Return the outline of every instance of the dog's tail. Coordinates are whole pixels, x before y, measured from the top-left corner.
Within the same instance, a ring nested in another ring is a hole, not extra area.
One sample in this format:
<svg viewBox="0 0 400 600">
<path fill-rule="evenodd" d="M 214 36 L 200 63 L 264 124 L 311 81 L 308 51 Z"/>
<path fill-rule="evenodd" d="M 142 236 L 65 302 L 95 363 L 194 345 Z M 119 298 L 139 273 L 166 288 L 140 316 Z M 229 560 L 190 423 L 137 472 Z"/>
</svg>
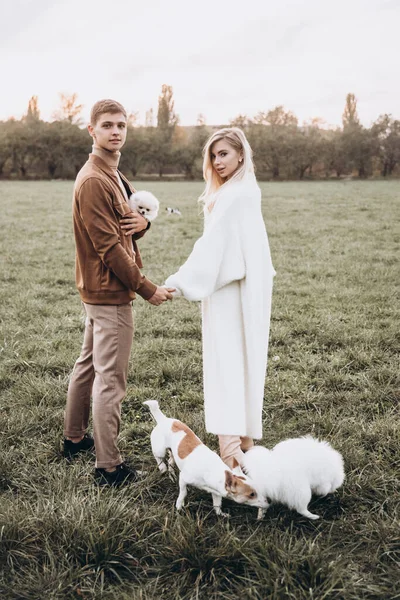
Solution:
<svg viewBox="0 0 400 600">
<path fill-rule="evenodd" d="M 154 400 L 149 400 L 144 402 L 143 401 L 143 405 L 147 405 L 152 415 L 158 424 L 159 423 L 168 418 L 164 414 L 159 407 L 159 405 L 158 401 Z"/>
</svg>

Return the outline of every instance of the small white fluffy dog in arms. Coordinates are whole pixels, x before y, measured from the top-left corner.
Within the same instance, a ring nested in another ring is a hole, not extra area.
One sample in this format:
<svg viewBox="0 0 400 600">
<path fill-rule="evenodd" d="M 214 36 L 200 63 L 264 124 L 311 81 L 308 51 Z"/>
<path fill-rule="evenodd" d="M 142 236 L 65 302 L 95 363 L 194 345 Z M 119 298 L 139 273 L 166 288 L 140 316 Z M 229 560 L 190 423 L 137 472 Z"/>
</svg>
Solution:
<svg viewBox="0 0 400 600">
<path fill-rule="evenodd" d="M 166 417 L 160 409 L 157 401 L 150 400 L 144 402 L 148 407 L 157 423 L 151 434 L 151 441 L 152 451 L 160 471 L 164 473 L 172 470 L 175 463 L 180 470 L 179 483 L 180 492 L 176 502 L 177 511 L 182 508 L 187 494 L 187 486 L 190 485 L 211 493 L 213 500 L 213 506 L 217 515 L 228 516 L 221 511 L 222 498 L 226 497 L 240 504 L 246 504 L 263 509 L 268 507 L 266 500 L 259 497 L 248 477 L 242 474 L 238 475 L 229 469 L 218 455 L 207 447 L 201 441 L 188 426 L 176 419 Z M 171 450 L 173 460 L 170 459 L 168 467 L 164 460 L 168 449 Z"/>
<path fill-rule="evenodd" d="M 289 439 L 279 443 L 271 450 L 256 445 L 244 454 L 243 468 L 250 477 L 259 494 L 273 503 L 278 502 L 285 505 L 311 520 L 319 519 L 318 515 L 311 513 L 307 508 L 313 494 L 323 496 L 332 493 L 343 484 L 344 478 L 343 458 L 340 453 L 333 449 L 327 441 L 320 441 L 310 436 L 299 438 Z M 258 519 L 262 519 L 267 509 L 260 508 L 258 512 Z"/>
<path fill-rule="evenodd" d="M 159 201 L 151 192 L 147 191 L 138 191 L 131 195 L 128 201 L 130 208 L 136 211 L 146 218 L 149 221 L 153 221 L 157 217 L 159 208 Z"/>
</svg>

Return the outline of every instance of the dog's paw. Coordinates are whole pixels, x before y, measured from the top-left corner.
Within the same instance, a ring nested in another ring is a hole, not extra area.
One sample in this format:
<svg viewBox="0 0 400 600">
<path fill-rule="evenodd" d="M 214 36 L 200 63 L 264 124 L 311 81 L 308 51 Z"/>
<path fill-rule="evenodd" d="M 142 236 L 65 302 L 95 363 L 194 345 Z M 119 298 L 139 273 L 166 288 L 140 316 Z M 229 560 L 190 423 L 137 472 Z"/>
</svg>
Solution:
<svg viewBox="0 0 400 600">
<path fill-rule="evenodd" d="M 216 511 L 217 516 L 225 518 L 230 518 L 230 516 L 229 514 L 224 512 L 218 507 L 214 507 L 215 513 Z"/>
<path fill-rule="evenodd" d="M 310 516 L 308 518 L 312 520 L 316 520 L 320 519 L 320 516 L 315 514 L 310 514 Z"/>
<path fill-rule="evenodd" d="M 312 513 L 310 511 L 306 510 L 299 513 L 300 514 L 305 517 L 311 520 L 316 520 L 320 519 L 320 516 Z"/>
<path fill-rule="evenodd" d="M 177 476 L 174 470 L 172 469 L 168 469 L 168 475 L 169 479 L 173 482 L 176 482 L 177 480 Z"/>
</svg>

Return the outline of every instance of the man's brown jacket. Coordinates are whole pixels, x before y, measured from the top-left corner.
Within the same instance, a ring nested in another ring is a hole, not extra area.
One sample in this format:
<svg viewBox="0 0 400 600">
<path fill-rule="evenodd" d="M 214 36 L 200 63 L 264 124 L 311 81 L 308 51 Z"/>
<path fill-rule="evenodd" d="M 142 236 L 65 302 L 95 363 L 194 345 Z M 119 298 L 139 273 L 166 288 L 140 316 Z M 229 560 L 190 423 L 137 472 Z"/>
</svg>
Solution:
<svg viewBox="0 0 400 600">
<path fill-rule="evenodd" d="M 73 203 L 73 220 L 76 248 L 76 284 L 83 302 L 90 304 L 114 305 L 127 303 L 135 298 L 135 292 L 147 300 L 153 295 L 157 287 L 140 272 L 142 265 L 140 254 L 135 240 L 143 236 L 145 231 L 126 237 L 120 226 L 120 219 L 131 211 L 118 181 L 117 174 L 99 157 L 92 154 L 79 172 L 74 186 Z M 132 194 L 133 190 L 126 178 L 120 174 L 125 187 Z"/>
</svg>

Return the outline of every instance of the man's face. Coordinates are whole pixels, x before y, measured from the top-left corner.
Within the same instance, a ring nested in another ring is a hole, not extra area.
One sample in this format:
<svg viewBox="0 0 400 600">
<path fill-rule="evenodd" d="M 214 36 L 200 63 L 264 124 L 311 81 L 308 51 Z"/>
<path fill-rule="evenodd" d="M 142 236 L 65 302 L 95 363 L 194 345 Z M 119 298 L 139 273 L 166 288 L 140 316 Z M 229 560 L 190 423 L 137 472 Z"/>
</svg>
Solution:
<svg viewBox="0 0 400 600">
<path fill-rule="evenodd" d="M 88 124 L 88 130 L 96 145 L 108 151 L 113 152 L 119 151 L 125 143 L 127 132 L 127 124 L 125 116 L 121 113 L 104 113 L 99 118 L 94 126 Z"/>
</svg>

